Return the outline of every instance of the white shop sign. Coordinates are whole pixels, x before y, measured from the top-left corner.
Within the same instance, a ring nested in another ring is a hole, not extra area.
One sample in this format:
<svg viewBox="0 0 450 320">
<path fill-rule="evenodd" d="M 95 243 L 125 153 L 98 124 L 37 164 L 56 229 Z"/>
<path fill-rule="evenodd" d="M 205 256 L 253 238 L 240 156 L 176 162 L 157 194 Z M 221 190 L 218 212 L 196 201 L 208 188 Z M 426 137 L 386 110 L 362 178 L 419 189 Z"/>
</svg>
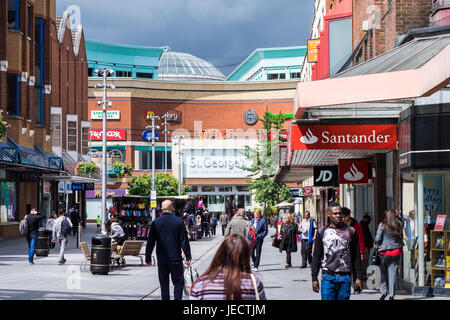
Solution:
<svg viewBox="0 0 450 320">
<path fill-rule="evenodd" d="M 116 110 L 112 111 L 107 111 L 107 120 L 120 120 L 120 111 Z M 103 111 L 99 110 L 92 110 L 91 113 L 91 120 L 103 120 Z"/>
<path fill-rule="evenodd" d="M 209 150 L 194 150 L 194 153 L 189 150 L 184 150 L 183 168 L 184 178 L 246 178 L 251 172 L 241 169 L 245 167 L 249 167 L 253 164 L 242 154 L 243 150 L 238 150 L 237 154 L 234 150 L 217 150 L 213 153 Z"/>
</svg>

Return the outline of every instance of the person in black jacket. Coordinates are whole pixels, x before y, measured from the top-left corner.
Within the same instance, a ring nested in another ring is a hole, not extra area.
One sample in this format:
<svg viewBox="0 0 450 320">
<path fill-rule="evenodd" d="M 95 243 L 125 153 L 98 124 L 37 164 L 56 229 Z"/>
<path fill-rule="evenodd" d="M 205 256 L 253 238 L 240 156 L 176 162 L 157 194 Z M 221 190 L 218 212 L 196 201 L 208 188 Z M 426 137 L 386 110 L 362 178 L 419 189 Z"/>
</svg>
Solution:
<svg viewBox="0 0 450 320">
<path fill-rule="evenodd" d="M 348 300 L 351 294 L 352 272 L 355 272 L 355 286 L 362 290 L 361 280 L 362 276 L 361 259 L 358 240 L 356 232 L 354 228 L 347 225 L 343 222 L 342 207 L 337 203 L 333 202 L 328 205 L 328 216 L 330 220 L 329 224 L 320 228 L 317 234 L 314 249 L 312 265 L 312 288 L 314 292 L 319 292 L 319 284 L 318 277 L 319 269 L 322 268 L 322 285 L 321 296 L 322 300 Z"/>
<path fill-rule="evenodd" d="M 28 253 L 28 258 L 29 264 L 34 264 L 33 260 L 34 260 L 35 249 L 38 236 L 39 228 L 40 223 L 44 217 L 44 215 L 39 214 L 35 208 L 31 209 L 30 214 L 26 216 L 27 225 L 28 227 L 27 240 L 29 248 Z"/>
<path fill-rule="evenodd" d="M 186 258 L 185 264 L 189 265 L 191 261 L 191 255 L 189 242 L 184 224 L 182 219 L 172 215 L 173 207 L 171 200 L 165 200 L 162 204 L 163 215 L 152 222 L 149 233 L 146 249 L 146 264 L 151 266 L 151 257 L 156 242 L 156 252 L 158 263 L 158 273 L 161 289 L 162 300 L 170 300 L 169 287 L 169 273 L 171 276 L 172 282 L 174 285 L 174 296 L 175 300 L 181 300 L 184 287 L 184 271 L 181 251 L 182 249 Z"/>
<path fill-rule="evenodd" d="M 363 264 L 363 268 L 364 276 L 366 275 L 366 270 L 368 266 L 368 263 L 370 255 L 370 250 L 372 249 L 373 245 L 373 237 L 369 227 L 370 221 L 371 223 L 371 218 L 368 214 L 364 215 L 360 223 L 362 230 L 364 238 L 365 246 L 365 254 L 364 259 L 362 263 Z"/>
<path fill-rule="evenodd" d="M 297 252 L 297 233 L 299 233 L 297 224 L 293 220 L 292 216 L 289 214 L 284 217 L 283 223 L 281 226 L 281 230 L 278 236 L 280 240 L 280 244 L 279 248 L 279 252 L 286 251 L 286 261 L 285 268 L 287 269 L 292 267 L 291 260 L 291 252 Z"/>
</svg>

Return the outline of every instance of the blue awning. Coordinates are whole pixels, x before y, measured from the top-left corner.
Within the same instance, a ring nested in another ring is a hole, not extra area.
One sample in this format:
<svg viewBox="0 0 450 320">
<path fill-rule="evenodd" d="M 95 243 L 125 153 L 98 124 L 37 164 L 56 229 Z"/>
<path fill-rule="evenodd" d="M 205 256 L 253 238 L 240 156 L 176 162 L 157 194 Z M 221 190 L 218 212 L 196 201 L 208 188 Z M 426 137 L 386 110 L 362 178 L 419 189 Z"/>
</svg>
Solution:
<svg viewBox="0 0 450 320">
<path fill-rule="evenodd" d="M 0 161 L 5 161 L 16 164 L 20 164 L 26 166 L 31 166 L 44 169 L 52 169 L 52 171 L 58 171 L 62 170 L 62 158 L 58 157 L 54 154 L 45 152 L 41 150 L 36 146 L 32 149 L 19 145 L 12 140 L 9 136 L 7 139 L 7 144 L 1 144 L 0 147 L 1 152 L 0 157 Z"/>
</svg>

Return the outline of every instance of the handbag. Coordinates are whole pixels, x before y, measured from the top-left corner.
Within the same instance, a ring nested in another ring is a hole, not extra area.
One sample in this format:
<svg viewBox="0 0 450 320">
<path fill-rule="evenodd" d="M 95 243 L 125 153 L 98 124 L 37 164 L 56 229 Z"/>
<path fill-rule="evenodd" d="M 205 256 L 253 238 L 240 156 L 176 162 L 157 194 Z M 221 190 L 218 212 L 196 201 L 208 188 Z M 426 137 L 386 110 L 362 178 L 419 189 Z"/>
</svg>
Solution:
<svg viewBox="0 0 450 320">
<path fill-rule="evenodd" d="M 258 289 L 256 283 L 255 277 L 253 273 L 250 274 L 250 275 L 252 283 L 253 283 L 253 285 L 255 293 L 255 300 L 260 300 Z"/>
<path fill-rule="evenodd" d="M 184 292 L 186 296 L 189 296 L 190 290 L 194 282 L 199 276 L 197 269 L 194 269 L 194 271 L 190 265 L 188 266 L 186 266 L 184 272 L 184 282 L 185 284 L 184 288 Z"/>
<path fill-rule="evenodd" d="M 276 248 L 279 248 L 280 244 L 280 240 L 275 236 L 272 242 L 272 246 Z"/>
</svg>

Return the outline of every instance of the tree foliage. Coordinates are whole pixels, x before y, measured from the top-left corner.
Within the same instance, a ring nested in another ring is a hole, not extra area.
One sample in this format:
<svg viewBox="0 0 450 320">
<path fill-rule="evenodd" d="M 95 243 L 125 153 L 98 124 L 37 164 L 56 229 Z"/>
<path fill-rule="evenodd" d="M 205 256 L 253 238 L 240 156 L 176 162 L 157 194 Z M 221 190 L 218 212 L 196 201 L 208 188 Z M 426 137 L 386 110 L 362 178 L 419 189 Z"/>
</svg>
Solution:
<svg viewBox="0 0 450 320">
<path fill-rule="evenodd" d="M 258 119 L 263 125 L 263 130 L 259 136 L 259 140 L 258 145 L 254 148 L 248 147 L 248 152 L 246 156 L 252 163 L 251 167 L 244 168 L 252 179 L 248 188 L 255 197 L 255 201 L 264 204 L 264 212 L 268 206 L 272 206 L 283 201 L 293 201 L 292 196 L 289 188 L 284 184 L 277 183 L 274 178 L 279 165 L 279 145 L 280 141 L 279 136 L 280 131 L 283 129 L 284 117 L 281 112 L 277 115 L 271 114 L 266 106 L 266 111 L 263 117 Z"/>
<path fill-rule="evenodd" d="M 174 196 L 178 195 L 178 179 L 168 174 L 164 173 L 157 173 L 155 181 L 155 188 L 158 196 Z M 151 192 L 152 188 L 152 174 L 145 174 L 141 176 L 134 176 L 128 184 L 129 185 L 128 192 L 130 195 L 149 196 Z M 182 196 L 189 190 L 189 186 L 182 185 Z"/>
</svg>

